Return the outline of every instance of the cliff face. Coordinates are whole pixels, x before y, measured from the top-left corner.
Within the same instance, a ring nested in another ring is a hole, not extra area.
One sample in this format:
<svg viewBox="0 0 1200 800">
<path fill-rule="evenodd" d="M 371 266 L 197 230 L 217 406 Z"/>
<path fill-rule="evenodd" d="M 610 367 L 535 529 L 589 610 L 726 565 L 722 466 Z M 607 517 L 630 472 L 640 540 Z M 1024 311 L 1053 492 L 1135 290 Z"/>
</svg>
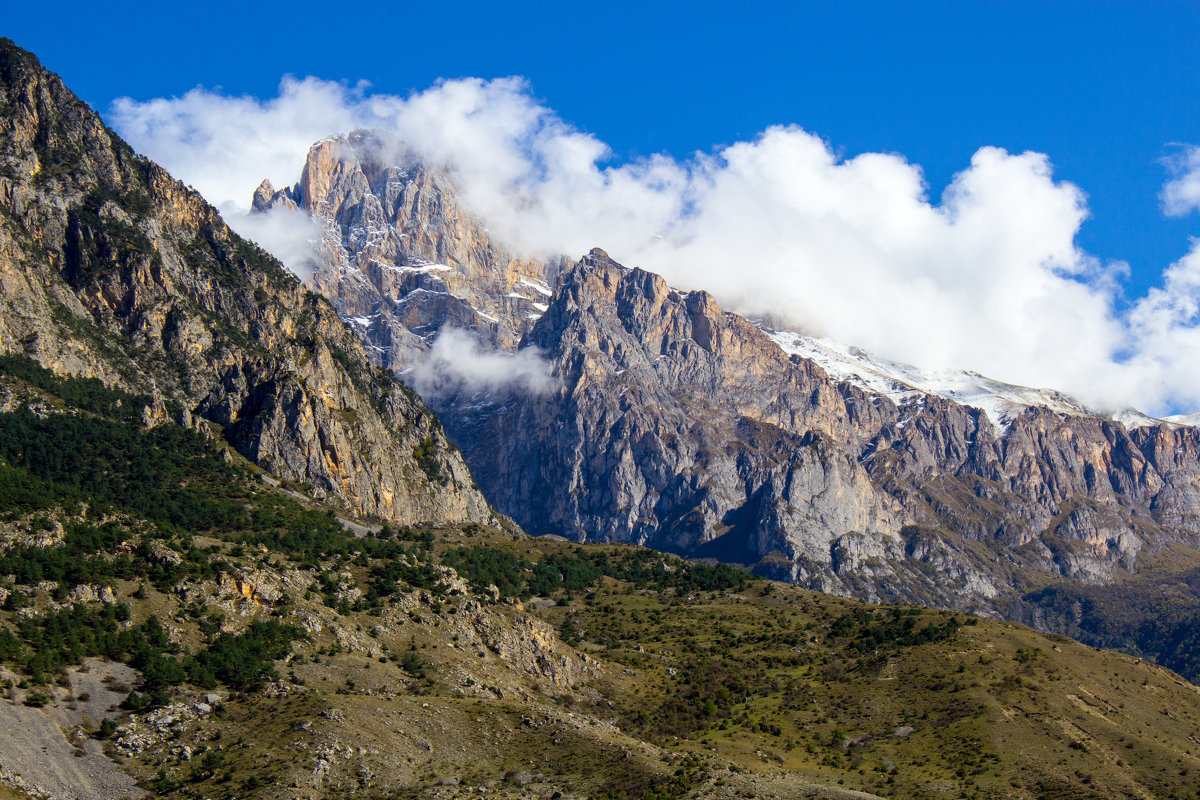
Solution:
<svg viewBox="0 0 1200 800">
<path fill-rule="evenodd" d="M 312 285 L 332 302 L 364 339 L 375 362 L 402 370 L 423 353 L 443 326 L 472 331 L 482 341 L 494 347 L 513 348 L 545 309 L 561 263 L 516 258 L 491 238 L 481 223 L 460 205 L 450 177 L 415 160 L 413 156 L 378 132 L 360 131 L 319 141 L 310 150 L 297 185 L 277 191 L 265 180 L 253 196 L 253 209 L 264 213 L 280 207 L 304 209 L 324 229 L 313 264 Z"/>
<path fill-rule="evenodd" d="M 1200 436 L 1195 428 L 1159 425 L 1130 432 L 1114 420 L 1029 408 L 1001 430 L 979 410 L 926 395 L 900 405 L 829 377 L 813 361 L 785 354 L 761 329 L 735 314 L 724 313 L 706 292 L 676 293 L 656 275 L 617 264 L 596 250 L 566 274 L 548 310 L 522 341 L 545 352 L 561 388 L 547 395 L 509 394 L 444 400 L 439 413 L 496 505 L 532 531 L 608 541 L 632 541 L 675 552 L 740 561 L 771 575 L 842 593 L 987 609 L 999 594 L 1057 576 L 1106 583 L 1120 570 L 1134 569 L 1141 548 L 1200 544 Z"/>
<path fill-rule="evenodd" d="M 1036 401 L 1004 403 L 1004 419 L 908 385 L 895 393 L 829 374 L 820 361 L 786 347 L 788 338 L 721 309 L 706 292 L 675 292 L 657 275 L 620 266 L 597 249 L 572 268 L 515 259 L 456 199 L 452 180 L 374 134 L 361 132 L 315 144 L 297 186 L 281 191 L 261 186 L 254 204 L 264 211 L 280 205 L 306 209 L 325 229 L 314 280 L 353 324 L 378 362 L 400 369 L 411 366 L 443 328 L 469 329 L 488 346 L 543 353 L 557 388 L 549 392 L 491 388 L 429 398 L 493 502 L 529 530 L 591 540 L 634 542 L 685 554 L 739 561 L 776 577 L 872 599 L 895 599 L 990 610 L 1001 595 L 1062 578 L 1105 584 L 1137 569 L 1142 552 L 1200 543 L 1200 435 L 1194 427 L 1159 423 L 1131 430 L 1055 394 L 972 379 Z"/>
<path fill-rule="evenodd" d="M 761 554 L 777 548 L 789 555 L 830 546 L 799 535 L 788 538 L 777 521 L 788 503 L 804 510 L 813 532 L 861 530 L 881 537 L 897 529 L 894 504 L 874 490 L 865 471 L 855 462 L 829 458 L 839 438 L 861 438 L 855 421 L 835 411 L 845 405 L 804 363 L 793 368 L 787 357 L 748 322 L 722 314 L 707 293 L 672 293 L 660 277 L 638 270 L 627 271 L 596 250 L 571 271 L 545 315 L 527 337 L 526 344 L 540 347 L 551 361 L 562 388 L 550 395 L 493 398 L 491 414 L 446 412 L 472 460 L 476 458 L 499 502 L 522 511 L 539 532 L 571 531 L 590 539 L 632 541 L 687 552 L 709 540 L 724 527 Z M 562 482 L 556 491 L 543 491 L 536 486 L 556 475 Z M 748 506 L 747 486 L 753 486 L 757 501 Z"/>
<path fill-rule="evenodd" d="M 4 40 L 0 42 L 0 338 L 0 352 L 23 352 L 59 373 L 89 376 L 157 398 L 145 414 L 149 425 L 173 418 L 192 427 L 214 422 L 239 452 L 279 478 L 305 485 L 313 495 L 335 499 L 352 512 L 405 522 L 436 518 L 459 521 L 488 519 L 492 516 L 460 456 L 416 396 L 384 372 L 375 372 L 367 363 L 361 344 L 325 300 L 306 290 L 272 258 L 231 231 L 212 207 L 153 163 L 139 157 L 32 56 Z"/>
</svg>

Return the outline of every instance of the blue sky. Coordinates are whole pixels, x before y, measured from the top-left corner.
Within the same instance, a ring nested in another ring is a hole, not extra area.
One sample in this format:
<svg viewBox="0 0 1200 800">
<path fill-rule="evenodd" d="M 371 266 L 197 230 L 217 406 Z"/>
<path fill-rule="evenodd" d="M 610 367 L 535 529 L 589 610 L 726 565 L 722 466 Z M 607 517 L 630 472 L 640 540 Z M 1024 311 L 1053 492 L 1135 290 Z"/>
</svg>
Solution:
<svg viewBox="0 0 1200 800">
<path fill-rule="evenodd" d="M 35 53 L 84 99 L 113 120 L 117 97 L 144 103 L 205 87 L 211 98 L 275 98 L 283 75 L 370 84 L 372 94 L 405 98 L 446 78 L 524 76 L 522 100 L 611 148 L 610 166 L 641 163 L 659 153 L 693 166 L 695 152 L 711 154 L 758 138 L 771 125 L 795 125 L 823 140 L 835 158 L 848 161 L 862 153 L 892 153 L 921 168 L 934 208 L 947 185 L 985 147 L 1046 154 L 1057 186 L 1024 184 L 1025 173 L 989 185 L 1043 192 L 1030 214 L 1060 215 L 1025 258 L 1056 260 L 1062 235 L 1104 267 L 1125 261 L 1131 273 L 1084 274 L 1078 258 L 1059 259 L 1054 269 L 1089 287 L 1081 298 L 1062 280 L 1040 297 L 1026 292 L 991 310 L 998 317 L 1023 308 L 1020 323 L 969 332 L 976 340 L 1025 341 L 1000 356 L 982 346 L 938 354 L 898 347 L 885 355 L 920 363 L 969 367 L 1015 382 L 1057 386 L 1109 405 L 1135 401 L 1162 413 L 1200 409 L 1200 379 L 1123 398 L 1099 389 L 1100 384 L 1158 382 L 1179 371 L 1200 374 L 1192 271 L 1200 275 L 1200 250 L 1169 301 L 1145 297 L 1165 281 L 1163 271 L 1189 254 L 1189 237 L 1200 235 L 1200 213 L 1166 217 L 1158 195 L 1170 174 L 1163 160 L 1200 141 L 1200 3 L 949 2 L 504 4 L 467 1 L 453 4 L 315 4 L 299 2 L 264 9 L 217 2 L 168 9 L 159 4 L 90 4 L 22 5 L 9 11 L 4 33 Z M 816 330 L 887 351 L 897 326 L 922 315 L 910 313 L 874 330 L 826 319 Z M 921 313 L 928 318 L 975 294 L 1002 291 L 994 276 L 948 292 Z M 204 161 L 172 160 L 161 139 L 142 147 L 203 190 Z M 1088 319 L 1044 331 L 1037 320 L 1056 307 L 1090 307 Z M 1066 181 L 1083 191 L 1089 217 L 1081 223 L 1062 205 Z M 829 185 L 835 191 L 849 183 L 868 193 L 894 177 L 894 163 L 858 187 L 853 176 Z M 979 238 L 1002 245 L 1025 234 L 1015 222 Z M 926 251 L 944 241 L 971 253 L 962 241 L 972 229 L 961 225 L 957 235 L 930 237 Z M 1137 360 L 1144 349 L 1143 365 L 1119 377 L 1100 368 Z M 866 306 L 887 322 L 889 291 Z M 1043 345 L 1066 353 L 1030 369 Z M 915 331 L 927 338 L 952 338 L 958 329 Z M 804 137 L 792 136 L 786 158 L 805 146 Z M 1035 270 L 1024 275 L 1030 287 L 1047 278 Z M 116 127 L 136 140 L 127 116 Z M 1073 338 L 1098 341 L 1091 353 Z M 934 282 L 954 264 L 930 271 Z M 833 302 L 839 287 L 821 284 Z M 850 226 L 869 239 L 875 228 Z M 770 149 L 761 141 L 750 162 Z M 660 269 L 673 278 L 668 258 Z"/>
<path fill-rule="evenodd" d="M 488 2 L 364 4 L 131 4 L 59 3 L 18 5 L 8 11 L 7 33 L 63 76 L 79 95 L 103 112 L 119 95 L 142 99 L 178 95 L 199 84 L 235 94 L 271 95 L 284 73 L 348 81 L 369 80 L 376 91 L 398 94 L 426 88 L 439 78 L 525 75 L 537 95 L 569 122 L 609 143 L 618 158 L 664 152 L 680 157 L 751 137 L 771 124 L 794 123 L 818 134 L 847 156 L 866 151 L 896 151 L 923 167 L 934 197 L 982 144 L 1048 153 L 1058 176 L 1084 189 L 1093 218 L 1082 227 L 1079 243 L 1092 253 L 1131 264 L 1130 293 L 1139 295 L 1200 230 L 1195 216 L 1164 219 L 1156 195 L 1167 175 L 1159 161 L 1175 143 L 1200 141 L 1200 4 L 1155 2 L 855 3 L 504 3 Z"/>
</svg>

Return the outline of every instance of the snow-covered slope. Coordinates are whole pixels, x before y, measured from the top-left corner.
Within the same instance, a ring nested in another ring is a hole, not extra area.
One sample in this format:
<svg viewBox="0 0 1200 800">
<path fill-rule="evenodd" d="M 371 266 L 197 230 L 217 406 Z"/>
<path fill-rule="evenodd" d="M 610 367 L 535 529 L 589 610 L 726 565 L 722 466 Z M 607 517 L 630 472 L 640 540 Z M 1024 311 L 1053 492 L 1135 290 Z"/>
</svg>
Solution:
<svg viewBox="0 0 1200 800">
<path fill-rule="evenodd" d="M 994 380 L 974 372 L 959 370 L 925 371 L 913 366 L 885 359 L 829 339 L 809 337 L 799 333 L 763 329 L 785 352 L 815 361 L 835 380 L 846 381 L 867 391 L 886 396 L 899 405 L 925 395 L 941 396 L 961 404 L 981 409 L 999 430 L 1006 430 L 1010 422 L 1027 407 L 1044 407 L 1061 414 L 1076 416 L 1101 416 L 1078 401 L 1056 390 L 1025 387 Z M 1200 425 L 1200 414 L 1179 415 L 1159 420 L 1132 409 L 1126 409 L 1111 417 L 1130 429 L 1165 422 L 1177 425 Z"/>
</svg>

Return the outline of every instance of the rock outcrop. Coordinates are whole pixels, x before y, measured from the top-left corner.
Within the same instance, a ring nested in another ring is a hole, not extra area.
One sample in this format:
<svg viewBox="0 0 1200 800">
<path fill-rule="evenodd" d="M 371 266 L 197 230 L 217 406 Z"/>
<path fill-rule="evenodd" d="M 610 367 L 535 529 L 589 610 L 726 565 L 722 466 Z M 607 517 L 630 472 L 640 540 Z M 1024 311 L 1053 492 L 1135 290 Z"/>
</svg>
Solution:
<svg viewBox="0 0 1200 800">
<path fill-rule="evenodd" d="M 189 426 L 215 425 L 237 450 L 259 466 L 319 497 L 333 499 L 353 513 L 407 522 L 429 519 L 484 521 L 492 516 L 460 456 L 418 398 L 388 373 L 371 369 L 359 341 L 326 300 L 304 288 L 270 256 L 232 232 L 210 205 L 154 164 L 138 156 L 32 56 L 5 40 L 0 43 L 0 312 L 0 353 L 24 353 L 58 373 L 88 376 L 155 398 L 150 416 L 169 415 Z"/>
</svg>

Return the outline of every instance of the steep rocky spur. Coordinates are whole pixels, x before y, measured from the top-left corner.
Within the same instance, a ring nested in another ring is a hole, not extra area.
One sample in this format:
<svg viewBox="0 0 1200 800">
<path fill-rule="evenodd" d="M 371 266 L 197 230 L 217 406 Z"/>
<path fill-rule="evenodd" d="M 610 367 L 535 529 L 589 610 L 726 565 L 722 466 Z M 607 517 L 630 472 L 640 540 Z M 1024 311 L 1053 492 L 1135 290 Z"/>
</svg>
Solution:
<svg viewBox="0 0 1200 800">
<path fill-rule="evenodd" d="M 191 427 L 213 426 L 255 464 L 317 497 L 330 497 L 351 512 L 407 522 L 424 519 L 485 520 L 492 516 L 462 460 L 417 397 L 386 373 L 371 370 L 359 342 L 324 299 L 306 290 L 272 258 L 231 231 L 212 207 L 153 163 L 138 156 L 32 56 L 5 40 L 0 43 L 0 342 L 0 352 L 27 354 L 58 373 L 89 376 L 154 398 L 145 413 L 148 425 L 172 419 Z"/>
<path fill-rule="evenodd" d="M 322 227 L 322 237 L 312 258 L 312 286 L 328 298 L 364 339 L 375 362 L 402 370 L 423 353 L 443 326 L 470 331 L 491 346 L 513 348 L 545 309 L 562 261 L 516 258 L 491 237 L 482 223 L 461 206 L 449 174 L 427 166 L 380 131 L 357 131 L 317 142 L 310 150 L 297 185 L 276 191 L 266 180 L 254 194 L 252 208 L 259 213 L 302 208 Z"/>
</svg>

